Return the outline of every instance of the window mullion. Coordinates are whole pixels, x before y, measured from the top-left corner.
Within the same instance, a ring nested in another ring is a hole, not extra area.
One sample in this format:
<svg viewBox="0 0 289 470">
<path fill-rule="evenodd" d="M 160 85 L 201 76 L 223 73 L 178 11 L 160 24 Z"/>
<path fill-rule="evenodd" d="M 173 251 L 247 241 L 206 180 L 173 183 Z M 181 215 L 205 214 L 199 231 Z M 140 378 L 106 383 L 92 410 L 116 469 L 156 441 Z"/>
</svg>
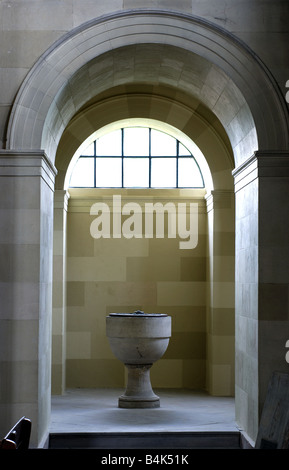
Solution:
<svg viewBox="0 0 289 470">
<path fill-rule="evenodd" d="M 179 142 L 180 141 L 176 140 L 176 188 L 178 188 L 178 168 L 179 152 Z"/>
<path fill-rule="evenodd" d="M 149 128 L 149 188 L 151 188 L 151 128 Z"/>
<path fill-rule="evenodd" d="M 121 169 L 122 173 L 121 177 L 122 185 L 122 189 L 124 186 L 124 128 L 122 128 L 121 131 L 121 152 L 122 162 Z"/>
<path fill-rule="evenodd" d="M 94 142 L 94 186 L 96 189 L 96 139 Z"/>
</svg>

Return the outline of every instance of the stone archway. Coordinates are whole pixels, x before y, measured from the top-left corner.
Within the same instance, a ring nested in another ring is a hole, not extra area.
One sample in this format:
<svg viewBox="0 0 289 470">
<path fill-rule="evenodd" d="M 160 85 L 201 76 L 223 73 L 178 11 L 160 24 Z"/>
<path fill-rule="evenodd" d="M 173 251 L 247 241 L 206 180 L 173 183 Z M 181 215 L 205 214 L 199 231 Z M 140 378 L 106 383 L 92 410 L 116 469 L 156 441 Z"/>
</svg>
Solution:
<svg viewBox="0 0 289 470">
<path fill-rule="evenodd" d="M 32 169 L 33 175 L 41 184 L 34 191 L 34 200 L 41 200 L 41 212 L 38 205 L 37 221 L 40 232 L 37 242 L 41 260 L 19 250 L 19 241 L 17 241 L 18 264 L 27 258 L 27 267 L 31 270 L 31 260 L 35 261 L 33 282 L 42 306 L 41 313 L 37 318 L 40 334 L 35 387 L 38 391 L 31 406 L 35 428 L 36 445 L 46 437 L 49 420 L 49 356 L 47 352 L 51 331 L 46 312 L 50 310 L 51 263 L 43 264 L 43 256 L 52 261 L 51 238 L 51 223 L 52 219 L 51 202 L 55 156 L 62 135 L 71 120 L 88 100 L 107 90 L 107 74 L 93 74 L 93 61 L 104 57 L 107 52 L 141 44 L 162 46 L 164 54 L 175 47 L 184 54 L 181 63 L 167 61 L 167 69 L 171 74 L 174 89 L 193 90 L 192 95 L 205 102 L 217 117 L 228 135 L 233 151 L 236 169 L 234 174 L 237 194 L 236 251 L 238 260 L 236 274 L 238 285 L 236 305 L 237 321 L 237 357 L 238 371 L 237 384 L 238 420 L 251 437 L 255 437 L 269 373 L 280 359 L 266 355 L 265 346 L 269 336 L 273 343 L 277 341 L 279 324 L 271 322 L 273 316 L 266 308 L 266 300 L 261 291 L 270 283 L 272 296 L 276 291 L 266 265 L 267 260 L 279 260 L 278 268 L 286 272 L 283 265 L 288 242 L 283 241 L 277 258 L 272 259 L 272 240 L 268 241 L 267 213 L 269 209 L 271 221 L 275 226 L 274 249 L 283 232 L 277 215 L 268 203 L 268 175 L 283 208 L 286 193 L 284 178 L 288 176 L 288 115 L 285 102 L 272 76 L 258 58 L 241 42 L 215 25 L 189 15 L 147 10 L 135 12 L 125 12 L 93 20 L 77 28 L 56 42 L 38 61 L 27 76 L 15 99 L 8 126 L 6 151 L 1 151 L 2 164 L 11 183 L 11 167 L 15 177 Z M 155 76 L 149 78 L 139 65 L 138 71 L 148 84 L 154 85 Z M 128 77 L 118 75 L 116 85 L 129 83 Z M 174 75 L 180 64 L 183 74 L 183 81 Z M 194 71 L 199 58 L 202 65 L 194 79 Z M 257 232 L 262 227 L 262 247 L 258 242 Z M 207 65 L 205 79 L 197 81 L 204 71 L 203 65 Z M 277 275 L 277 288 L 282 285 L 282 277 Z M 186 69 L 187 61 L 195 66 L 191 70 Z M 169 75 L 160 73 L 160 79 L 164 81 Z M 241 234 L 248 232 L 246 243 Z M 26 215 L 22 199 L 23 221 Z M 280 313 L 280 324 L 285 322 Z M 257 271 L 260 261 L 262 269 Z M 249 271 L 250 283 L 246 277 Z M 28 208 L 32 201 L 27 201 Z"/>
<path fill-rule="evenodd" d="M 78 71 L 83 74 L 87 73 L 86 64 L 108 52 L 129 45 L 149 44 L 168 45 L 179 48 L 185 55 L 191 53 L 217 68 L 216 74 L 208 74 L 213 83 L 205 83 L 211 92 L 208 96 L 208 104 L 218 117 L 226 130 L 232 143 L 236 165 L 238 165 L 260 148 L 267 150 L 277 148 L 286 149 L 288 144 L 288 118 L 284 99 L 269 72 L 257 57 L 243 44 L 227 32 L 204 20 L 188 15 L 158 11 L 140 11 L 134 12 L 125 12 L 93 20 L 77 28 L 56 42 L 41 58 L 30 71 L 16 97 L 9 122 L 7 137 L 7 148 L 44 149 L 53 163 L 55 156 L 58 142 L 64 129 L 71 118 L 88 98 L 95 94 L 93 88 L 87 89 L 83 86 L 79 91 L 75 78 Z M 232 116 L 225 106 L 233 103 L 232 90 L 227 87 L 228 82 L 235 85 L 240 92 L 233 99 L 238 102 Z M 106 88 L 106 76 L 97 75 L 92 80 L 92 84 L 98 92 Z M 183 86 L 190 86 L 190 82 L 184 80 Z M 170 69 L 175 71 L 175 66 L 171 63 Z M 200 90 L 196 87 L 195 94 L 199 94 Z"/>
<path fill-rule="evenodd" d="M 118 97 L 116 87 L 111 92 L 111 96 L 92 103 L 82 109 L 68 125 L 60 141 L 56 157 L 56 165 L 59 171 L 56 181 L 57 207 L 54 211 L 58 221 L 57 226 L 57 268 L 59 269 L 60 253 L 65 244 L 66 199 L 67 195 L 63 188 L 64 179 L 69 163 L 81 142 L 87 139 L 93 129 L 103 129 L 102 125 L 112 122 L 136 122 L 133 120 L 155 123 L 175 136 L 179 135 L 195 142 L 206 157 L 212 184 L 207 186 L 207 204 L 202 202 L 209 221 L 209 247 L 206 254 L 208 262 L 207 287 L 207 340 L 208 356 L 206 369 L 207 373 L 207 388 L 212 395 L 229 395 L 234 393 L 234 364 L 232 360 L 234 353 L 233 317 L 234 313 L 234 280 L 223 273 L 219 261 L 223 249 L 220 237 L 222 233 L 228 244 L 226 255 L 226 268 L 232 274 L 234 270 L 234 204 L 232 171 L 233 167 L 232 151 L 226 135 L 221 126 L 212 113 L 194 100 L 194 108 L 188 107 L 189 97 L 182 103 L 175 100 L 165 94 L 165 90 L 158 89 L 158 94 L 145 93 L 145 86 L 134 87 L 133 94 L 126 85 L 126 94 L 122 93 Z M 221 357 L 217 352 L 223 348 L 217 344 L 225 340 L 229 351 Z M 60 393 L 64 386 L 64 377 L 55 384 L 55 392 Z M 64 374 L 65 369 L 60 356 L 53 367 L 58 370 L 62 367 Z M 65 288 L 65 284 L 57 274 L 58 292 Z M 227 298 L 225 303 L 217 293 L 217 286 L 220 291 L 226 292 Z M 89 197 L 85 193 L 83 202 L 77 202 L 84 208 L 87 197 L 90 201 L 93 196 L 91 192 Z M 64 301 L 62 315 L 57 303 L 56 312 L 65 319 L 65 303 Z M 179 125 L 185 123 L 185 134 L 171 124 Z M 63 333 L 63 340 L 66 333 L 59 331 L 55 332 L 57 342 Z M 63 254 L 63 273 L 66 261 L 64 249 Z M 229 328 L 225 329 L 223 323 L 230 324 Z M 226 214 L 225 219 L 222 214 Z"/>
</svg>

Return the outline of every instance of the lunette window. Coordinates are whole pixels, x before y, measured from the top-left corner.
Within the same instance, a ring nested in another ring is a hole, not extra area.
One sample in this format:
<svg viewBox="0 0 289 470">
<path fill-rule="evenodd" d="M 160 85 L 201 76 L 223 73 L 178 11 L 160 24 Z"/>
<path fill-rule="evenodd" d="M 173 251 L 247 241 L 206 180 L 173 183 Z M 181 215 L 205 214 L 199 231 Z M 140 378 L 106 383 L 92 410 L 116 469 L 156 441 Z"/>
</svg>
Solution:
<svg viewBox="0 0 289 470">
<path fill-rule="evenodd" d="M 204 188 L 204 180 L 197 161 L 188 149 L 179 141 L 167 133 L 152 128 L 142 127 L 125 127 L 111 132 L 97 139 L 88 146 L 84 152 L 78 159 L 73 170 L 70 181 L 70 187 L 114 188 Z"/>
</svg>

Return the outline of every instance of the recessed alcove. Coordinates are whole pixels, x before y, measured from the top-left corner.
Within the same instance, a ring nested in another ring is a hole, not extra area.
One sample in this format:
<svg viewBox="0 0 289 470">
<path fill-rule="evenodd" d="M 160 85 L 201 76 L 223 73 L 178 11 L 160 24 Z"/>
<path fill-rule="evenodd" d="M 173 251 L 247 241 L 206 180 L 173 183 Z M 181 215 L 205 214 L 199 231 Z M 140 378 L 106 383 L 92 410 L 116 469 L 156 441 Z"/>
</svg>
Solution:
<svg viewBox="0 0 289 470">
<path fill-rule="evenodd" d="M 58 284 L 60 295 L 65 291 L 67 303 L 63 300 L 66 330 L 54 329 L 54 345 L 62 344 L 53 366 L 53 393 L 64 393 L 66 388 L 82 388 L 124 387 L 126 378 L 124 367 L 112 356 L 105 333 L 105 317 L 112 311 L 132 311 L 139 309 L 149 312 L 158 312 L 172 315 L 173 333 L 169 348 L 163 358 L 152 368 L 151 377 L 156 387 L 209 391 L 213 395 L 234 396 L 234 202 L 230 161 L 230 152 L 224 134 L 218 135 L 212 128 L 217 126 L 215 121 L 206 121 L 195 112 L 192 122 L 192 133 L 196 127 L 194 123 L 202 125 L 208 139 L 202 139 L 202 149 L 184 132 L 165 122 L 149 118 L 130 118 L 113 122 L 89 136 L 80 148 L 82 149 L 99 136 L 122 126 L 150 125 L 169 133 L 183 142 L 196 158 L 204 175 L 205 188 L 68 188 L 62 172 L 58 176 L 64 183 L 66 189 L 55 191 L 60 202 L 66 200 L 66 207 L 60 203 L 55 212 L 55 217 L 63 221 L 63 213 L 66 219 L 64 225 L 56 224 L 55 238 L 64 248 L 62 261 L 66 268 L 66 281 L 60 280 Z M 113 198 L 116 194 L 121 200 L 122 205 L 138 203 L 143 213 L 147 203 L 161 204 L 164 208 L 168 202 L 177 208 L 179 204 L 186 205 L 188 223 L 190 204 L 195 204 L 198 213 L 197 242 L 193 249 L 180 249 L 180 237 L 168 238 L 166 217 L 164 236 L 145 238 L 145 225 L 140 236 L 128 239 L 124 237 L 114 238 L 112 234 L 94 240 L 91 234 L 91 225 L 94 219 L 91 210 L 94 203 L 104 203 L 113 211 Z M 118 99 L 108 100 L 94 105 L 90 103 L 77 118 L 78 127 L 73 119 L 71 124 L 74 136 L 81 135 L 83 127 L 80 121 L 99 117 L 99 106 L 107 106 L 107 113 L 115 113 L 115 103 L 120 114 L 127 98 L 121 95 Z M 61 158 L 65 143 L 71 134 L 69 126 L 61 141 L 56 160 L 60 167 L 64 165 Z M 159 98 L 151 96 L 152 111 L 160 116 Z M 143 95 L 132 95 L 135 106 L 142 110 Z M 80 155 L 81 151 L 77 147 L 71 157 L 71 162 Z M 56 319 L 61 312 L 55 299 L 54 315 Z M 189 112 L 179 103 L 174 104 L 179 107 L 179 115 Z M 71 171 L 66 151 L 65 158 L 68 176 Z M 210 166 L 216 169 L 216 159 L 221 171 L 212 172 Z"/>
<path fill-rule="evenodd" d="M 91 135 L 120 120 L 150 119 L 172 127 L 192 141 L 202 152 L 210 170 L 212 183 L 206 194 L 197 195 L 202 222 L 206 221 L 206 278 L 199 287 L 206 286 L 205 299 L 206 318 L 205 334 L 206 356 L 203 369 L 205 387 L 211 397 L 235 393 L 236 419 L 251 437 L 255 438 L 271 370 L 287 368 L 284 347 L 288 330 L 288 267 L 286 263 L 288 256 L 288 219 L 282 215 L 288 210 L 288 109 L 283 92 L 285 68 L 280 62 L 285 20 L 280 21 L 281 1 L 273 16 L 264 6 L 256 7 L 253 22 L 243 22 L 242 6 L 227 9 L 223 18 L 194 16 L 189 12 L 141 9 L 112 12 L 102 17 L 89 18 L 87 11 L 77 18 L 81 2 L 75 1 L 67 22 L 59 15 L 58 31 L 45 19 L 43 31 L 39 20 L 46 2 L 33 11 L 34 31 L 23 31 L 20 26 L 27 28 L 29 15 L 12 16 L 22 7 L 2 4 L 10 36 L 17 33 L 14 49 L 4 40 L 3 55 L 8 61 L 3 75 L 1 177 L 3 267 L 1 289 L 2 370 L 6 379 L 2 391 L 4 416 L 1 425 L 4 432 L 17 412 L 28 412 L 33 421 L 32 440 L 34 446 L 42 446 L 49 432 L 51 393 L 51 334 L 53 338 L 52 376 L 54 393 L 65 394 L 68 361 L 86 360 L 90 372 L 92 358 L 96 357 L 95 316 L 85 314 L 95 309 L 95 291 L 87 304 L 87 279 L 78 285 L 76 257 L 83 265 L 82 275 L 87 274 L 86 260 L 95 269 L 96 256 L 91 256 L 92 239 L 79 251 L 70 227 L 80 228 L 96 195 L 70 193 L 64 184 L 68 166 L 78 148 Z M 193 357 L 186 357 L 189 341 L 177 341 L 163 366 L 168 369 L 171 360 L 179 362 L 173 373 L 182 369 L 182 377 L 189 381 Z M 128 255 L 118 266 L 118 276 L 128 273 L 144 277 L 152 270 L 141 255 L 137 261 Z M 190 257 L 183 256 L 177 284 L 196 287 Z M 153 280 L 164 298 L 173 300 L 174 291 L 164 284 L 175 281 Z M 193 330 L 186 331 L 189 315 L 178 326 L 179 339 L 192 335 Z M 268 43 L 261 18 L 270 19 Z M 79 306 L 85 313 L 82 324 L 76 320 L 76 310 Z M 35 49 L 28 46 L 36 38 L 42 39 Z M 250 1 L 243 12 L 249 18 Z M 62 1 L 48 8 L 60 9 Z M 52 245 L 53 209 L 54 213 L 54 240 Z M 279 59 L 272 44 L 278 44 Z M 84 373 L 83 362 L 77 366 Z M 102 273 L 111 276 L 112 269 Z M 168 269 L 162 276 L 173 274 Z M 99 361 L 102 350 L 97 351 Z"/>
</svg>

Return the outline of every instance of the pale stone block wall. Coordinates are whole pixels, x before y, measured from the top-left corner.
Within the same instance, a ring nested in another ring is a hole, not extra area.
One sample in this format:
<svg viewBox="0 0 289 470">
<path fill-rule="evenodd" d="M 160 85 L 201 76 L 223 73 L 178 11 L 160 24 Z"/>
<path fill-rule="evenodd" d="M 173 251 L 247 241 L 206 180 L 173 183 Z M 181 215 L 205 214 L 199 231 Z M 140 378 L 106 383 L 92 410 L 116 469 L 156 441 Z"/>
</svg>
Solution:
<svg viewBox="0 0 289 470">
<path fill-rule="evenodd" d="M 259 387 L 257 378 L 258 376 L 258 272 L 258 243 L 259 231 L 258 208 L 258 193 L 259 187 L 257 178 L 248 183 L 244 177 L 244 181 L 236 186 L 236 318 L 236 335 L 238 339 L 236 343 L 236 417 L 239 423 L 245 423 L 247 433 L 252 436 L 256 435 L 258 419 L 258 399 Z"/>
<path fill-rule="evenodd" d="M 232 191 L 214 191 L 206 197 L 208 216 L 207 277 L 208 282 L 206 306 L 207 314 L 207 389 L 213 395 L 234 395 L 235 391 L 235 272 L 235 224 L 234 195 Z"/>
<path fill-rule="evenodd" d="M 84 191 L 86 198 L 81 198 L 81 190 L 69 190 L 71 196 L 69 202 L 67 236 L 67 252 L 68 256 L 67 273 L 67 342 L 66 383 L 67 387 L 123 387 L 125 382 L 125 367 L 113 356 L 106 337 L 105 326 L 106 315 L 112 312 L 131 312 L 138 309 L 148 312 L 166 313 L 172 316 L 172 337 L 164 357 L 154 365 L 151 371 L 152 383 L 156 387 L 206 389 L 206 241 L 207 235 L 205 201 L 199 197 L 197 191 L 187 198 L 176 196 L 179 190 L 161 192 L 153 197 L 155 202 L 174 202 L 177 208 L 178 202 L 197 202 L 199 211 L 198 243 L 196 248 L 189 250 L 179 248 L 179 238 L 168 238 L 166 233 L 163 238 L 104 239 L 93 239 L 90 233 L 90 225 L 94 217 L 89 214 L 92 202 L 106 199 L 100 196 L 101 190 Z M 123 192 L 123 203 L 151 201 L 150 196 L 127 190 Z"/>
<path fill-rule="evenodd" d="M 1 267 L 0 272 L 0 395 L 0 432 L 2 436 L 24 415 L 29 416 L 33 423 L 31 445 L 36 446 L 43 444 L 42 440 L 46 438 L 50 422 L 51 374 L 51 321 L 52 299 L 52 252 L 53 222 L 53 190 L 55 173 L 43 153 L 15 152 L 0 152 L 0 234 Z"/>
<path fill-rule="evenodd" d="M 38 444 L 47 430 L 49 414 L 50 358 L 50 297 L 52 267 L 49 261 L 51 254 L 49 218 L 52 205 L 51 194 L 43 195 L 48 186 L 35 187 L 35 178 L 32 185 L 23 165 L 17 174 L 17 184 L 11 187 L 12 175 L 3 174 L 1 179 L 2 211 L 1 239 L 3 256 L 1 290 L 1 333 L 4 339 L 1 343 L 1 376 L 6 377 L 1 383 L 1 423 L 12 424 L 23 408 L 34 419 L 34 442 Z M 198 16 L 234 34 L 253 50 L 265 64 L 285 96 L 285 84 L 288 79 L 288 27 L 289 3 L 284 1 L 248 0 L 191 1 L 185 0 L 110 1 L 94 0 L 33 0 L 29 2 L 21 0 L 3 0 L 0 5 L 0 148 L 5 149 L 8 118 L 14 98 L 24 79 L 42 54 L 58 40 L 85 22 L 106 14 L 118 12 L 132 8 L 176 10 Z M 246 187 L 237 189 L 237 249 L 236 330 L 238 334 L 236 396 L 238 418 L 244 429 L 254 437 L 258 424 L 258 414 L 263 402 L 268 372 L 275 366 L 285 368 L 283 343 L 286 339 L 288 320 L 288 271 L 283 263 L 288 257 L 288 241 L 283 239 L 288 228 L 273 205 L 266 205 L 266 197 L 278 195 L 277 204 L 284 214 L 288 213 L 287 192 L 282 171 L 275 180 L 266 180 L 274 185 L 274 193 L 269 188 L 259 197 L 259 193 L 266 186 L 250 180 Z M 94 309 L 95 281 L 82 278 L 78 296 L 71 286 L 76 287 L 77 279 L 72 278 L 70 287 L 69 350 L 73 362 L 75 356 L 88 357 L 96 343 L 100 346 L 95 357 L 106 347 L 101 341 L 97 342 L 88 333 L 95 317 L 83 315 L 80 332 L 76 311 L 81 295 L 85 299 L 90 298 L 90 312 Z M 219 111 L 238 134 L 238 120 L 230 120 L 236 95 L 227 94 L 227 107 L 219 101 Z M 175 367 L 175 379 L 183 383 L 179 356 L 164 360 L 162 367 Z M 28 108 L 23 107 L 20 121 L 23 127 L 40 107 L 37 100 L 27 119 Z M 123 292 L 120 287 L 126 266 L 120 261 L 118 265 L 119 287 L 115 292 L 121 300 Z M 181 280 L 165 281 L 158 285 L 158 294 L 168 295 L 168 282 L 179 284 Z M 215 363 L 213 378 L 221 371 L 227 377 L 229 364 Z M 278 125 L 269 113 L 263 119 L 277 136 Z M 183 309 L 183 320 L 178 315 L 180 334 L 184 336 L 185 330 L 182 322 L 189 319 L 183 304 L 178 306 Z M 253 137 L 248 134 L 248 140 L 240 144 L 240 153 L 247 157 L 248 141 Z M 55 322 L 55 345 L 65 329 Z M 269 239 L 270 229 L 267 224 L 268 219 L 280 228 Z M 182 370 L 191 369 L 191 358 L 182 359 Z M 48 95 L 44 84 L 42 97 L 55 99 L 55 88 Z M 252 102 L 263 102 L 265 97 L 260 89 L 260 95 L 252 96 Z M 28 124 L 24 143 L 29 142 L 33 130 Z M 108 278 L 113 274 L 112 265 L 106 265 L 104 273 Z M 104 291 L 110 302 L 112 295 L 109 286 L 103 283 Z M 89 244 L 83 248 L 86 254 L 80 257 L 92 258 Z M 244 88 L 251 86 L 249 76 L 243 74 Z M 78 334 L 81 346 L 73 353 L 73 346 Z M 184 280 L 183 290 L 188 282 L 200 286 L 202 281 Z M 90 263 L 90 276 L 98 274 L 94 265 Z M 22 342 L 29 337 L 35 340 L 22 348 Z M 62 353 L 63 344 L 58 344 L 57 362 Z M 217 329 L 212 337 L 212 347 L 218 338 Z M 218 252 L 214 255 L 214 265 L 218 269 Z M 29 101 L 34 95 L 34 90 L 29 90 Z M 4 164 L 6 172 L 12 160 Z M 259 239 L 259 227 L 265 235 Z M 34 126 L 41 128 L 41 118 Z M 214 85 L 218 87 L 222 82 L 220 78 Z M 33 198 L 27 200 L 33 187 Z M 225 271 L 230 272 L 230 259 Z M 142 297 L 134 296 L 133 304 Z M 198 324 L 195 332 L 203 331 Z M 115 40 L 113 47 L 122 44 Z M 109 307 L 116 307 L 115 303 L 108 303 Z M 199 370 L 203 371 L 202 357 Z M 147 290 L 148 299 L 153 290 Z M 230 309 L 230 303 L 221 307 Z M 231 334 L 231 316 L 228 328 Z M 25 381 L 26 372 L 31 381 Z M 17 343 L 17 348 L 13 349 L 13 341 Z M 28 171 L 35 171 L 33 164 Z M 254 206 L 257 200 L 262 206 Z M 131 273 L 136 267 L 130 265 Z M 157 39 L 156 34 L 148 39 Z M 103 269 L 103 265 L 98 264 L 98 269 Z M 122 381 L 122 370 L 118 379 Z M 22 154 L 23 162 L 27 156 Z"/>
<path fill-rule="evenodd" d="M 65 374 L 66 352 L 66 284 L 67 242 L 66 244 L 67 207 L 69 195 L 65 191 L 57 190 L 54 195 L 54 222 L 53 255 L 53 298 L 52 321 L 52 386 L 51 384 L 52 394 L 62 394 L 65 390 Z"/>
<path fill-rule="evenodd" d="M 235 173 L 236 191 L 236 357 L 236 418 L 250 436 L 257 438 L 258 425 L 272 371 L 288 371 L 288 365 L 285 359 L 286 350 L 285 345 L 288 338 L 288 281 L 288 179 L 289 175 L 288 152 L 257 152 L 252 158 Z"/>
</svg>

